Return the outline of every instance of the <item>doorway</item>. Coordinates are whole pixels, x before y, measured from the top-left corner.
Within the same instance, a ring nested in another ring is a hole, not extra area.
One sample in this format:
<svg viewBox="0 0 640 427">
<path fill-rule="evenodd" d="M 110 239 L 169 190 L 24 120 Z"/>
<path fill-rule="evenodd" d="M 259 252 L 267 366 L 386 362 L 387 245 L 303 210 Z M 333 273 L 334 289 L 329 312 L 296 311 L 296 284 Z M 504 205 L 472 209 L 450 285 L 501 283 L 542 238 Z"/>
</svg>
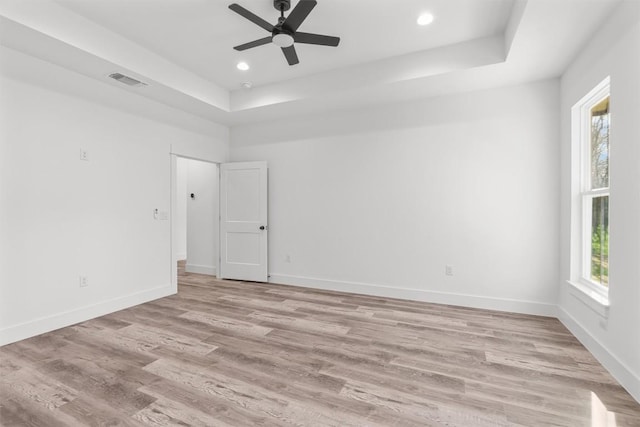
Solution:
<svg viewBox="0 0 640 427">
<path fill-rule="evenodd" d="M 174 168 L 174 196 L 172 222 L 172 264 L 183 263 L 186 272 L 217 276 L 219 252 L 219 172 L 217 163 L 210 162 L 183 157 L 175 156 Z M 173 274 L 174 281 L 177 274 L 177 269 Z"/>
<path fill-rule="evenodd" d="M 171 280 L 173 291 L 177 292 L 179 259 L 185 259 L 185 271 L 223 278 L 268 282 L 267 163 L 263 161 L 224 163 L 205 161 L 171 154 Z"/>
</svg>

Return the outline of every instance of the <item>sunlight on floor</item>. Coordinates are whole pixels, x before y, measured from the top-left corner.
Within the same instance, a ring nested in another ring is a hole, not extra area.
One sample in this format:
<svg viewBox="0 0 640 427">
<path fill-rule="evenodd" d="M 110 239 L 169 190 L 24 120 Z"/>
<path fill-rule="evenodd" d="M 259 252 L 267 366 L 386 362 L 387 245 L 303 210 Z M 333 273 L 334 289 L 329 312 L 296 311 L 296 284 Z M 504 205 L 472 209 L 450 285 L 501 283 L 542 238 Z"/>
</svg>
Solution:
<svg viewBox="0 0 640 427">
<path fill-rule="evenodd" d="M 615 414 L 611 412 L 609 412 L 605 406 L 594 392 L 591 392 L 591 411 L 592 427 L 615 427 L 617 426 Z"/>
</svg>

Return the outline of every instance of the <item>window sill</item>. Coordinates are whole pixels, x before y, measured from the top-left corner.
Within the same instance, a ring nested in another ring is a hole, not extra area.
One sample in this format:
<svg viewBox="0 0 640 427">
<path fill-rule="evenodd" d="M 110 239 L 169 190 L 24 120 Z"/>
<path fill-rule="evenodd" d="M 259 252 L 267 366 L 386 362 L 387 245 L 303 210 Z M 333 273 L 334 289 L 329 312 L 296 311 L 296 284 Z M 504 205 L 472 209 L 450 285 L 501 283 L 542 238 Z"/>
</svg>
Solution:
<svg viewBox="0 0 640 427">
<path fill-rule="evenodd" d="M 568 280 L 570 294 L 579 300 L 592 310 L 605 319 L 608 318 L 610 305 L 608 298 L 590 289 L 586 286 L 576 282 Z"/>
</svg>

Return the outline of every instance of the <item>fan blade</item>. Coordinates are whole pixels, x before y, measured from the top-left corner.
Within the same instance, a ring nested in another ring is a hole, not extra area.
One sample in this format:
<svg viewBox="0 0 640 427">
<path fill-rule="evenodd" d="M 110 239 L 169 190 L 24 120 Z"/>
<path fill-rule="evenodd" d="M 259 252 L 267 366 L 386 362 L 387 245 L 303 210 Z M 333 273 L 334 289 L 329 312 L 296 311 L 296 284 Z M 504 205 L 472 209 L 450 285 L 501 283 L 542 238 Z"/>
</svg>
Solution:
<svg viewBox="0 0 640 427">
<path fill-rule="evenodd" d="M 338 46 L 340 39 L 339 37 L 328 36 L 324 35 L 314 34 L 308 33 L 298 32 L 294 34 L 294 41 L 298 43 L 313 44 L 317 45 L 334 46 Z"/>
<path fill-rule="evenodd" d="M 287 47 L 283 47 L 282 50 L 286 58 L 289 65 L 294 65 L 299 63 L 298 57 L 294 47 L 292 44 L 291 46 Z"/>
<path fill-rule="evenodd" d="M 237 46 L 234 47 L 235 50 L 241 51 L 260 46 L 270 43 L 273 37 L 269 36 L 264 38 L 256 40 Z"/>
<path fill-rule="evenodd" d="M 313 8 L 316 6 L 317 2 L 316 0 L 300 0 L 296 6 L 283 23 L 282 27 L 294 33 L 306 18 Z"/>
<path fill-rule="evenodd" d="M 254 14 L 248 10 L 239 5 L 234 3 L 234 4 L 229 5 L 229 9 L 230 9 L 247 19 L 266 30 L 272 33 L 274 26 L 268 22 Z"/>
</svg>

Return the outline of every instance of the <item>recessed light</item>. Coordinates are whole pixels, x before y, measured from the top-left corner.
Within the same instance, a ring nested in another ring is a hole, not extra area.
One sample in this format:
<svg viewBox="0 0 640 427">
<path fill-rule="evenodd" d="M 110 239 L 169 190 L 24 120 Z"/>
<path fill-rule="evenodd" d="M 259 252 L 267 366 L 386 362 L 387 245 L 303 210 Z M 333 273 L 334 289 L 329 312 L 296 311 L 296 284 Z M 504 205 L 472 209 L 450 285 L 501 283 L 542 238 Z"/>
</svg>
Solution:
<svg viewBox="0 0 640 427">
<path fill-rule="evenodd" d="M 417 21 L 418 25 L 423 26 L 429 25 L 429 24 L 433 22 L 434 18 L 434 16 L 430 13 L 423 13 L 418 17 Z"/>
<path fill-rule="evenodd" d="M 242 71 L 246 71 L 249 70 L 250 67 L 249 66 L 246 62 L 240 62 L 237 64 L 237 68 Z"/>
<path fill-rule="evenodd" d="M 251 89 L 253 85 L 251 81 L 247 81 L 242 83 L 241 82 L 241 86 L 245 89 Z"/>
</svg>

